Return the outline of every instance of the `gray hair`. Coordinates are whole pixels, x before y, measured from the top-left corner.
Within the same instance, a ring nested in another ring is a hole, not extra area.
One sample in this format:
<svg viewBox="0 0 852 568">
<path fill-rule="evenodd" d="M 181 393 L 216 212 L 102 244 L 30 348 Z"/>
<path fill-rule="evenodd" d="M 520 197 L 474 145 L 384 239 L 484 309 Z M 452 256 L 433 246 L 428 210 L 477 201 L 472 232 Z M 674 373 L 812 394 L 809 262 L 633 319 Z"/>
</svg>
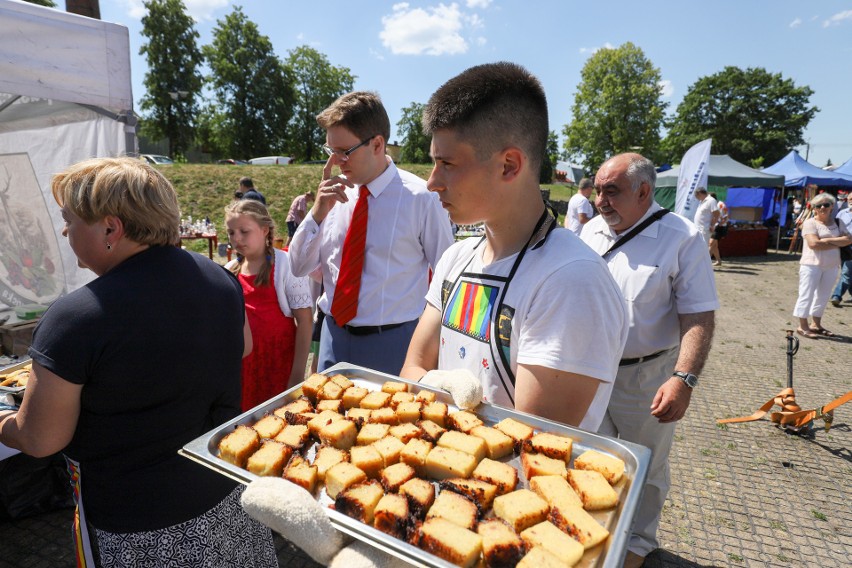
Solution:
<svg viewBox="0 0 852 568">
<path fill-rule="evenodd" d="M 824 202 L 828 202 L 832 204 L 833 207 L 836 203 L 836 200 L 834 196 L 826 192 L 817 195 L 810 200 L 810 204 L 812 208 Z"/>
<path fill-rule="evenodd" d="M 638 154 L 630 157 L 626 173 L 632 184 L 632 188 L 634 192 L 640 187 L 642 183 L 647 183 L 651 189 L 651 195 L 653 196 L 656 180 L 656 170 L 652 161 Z"/>
</svg>

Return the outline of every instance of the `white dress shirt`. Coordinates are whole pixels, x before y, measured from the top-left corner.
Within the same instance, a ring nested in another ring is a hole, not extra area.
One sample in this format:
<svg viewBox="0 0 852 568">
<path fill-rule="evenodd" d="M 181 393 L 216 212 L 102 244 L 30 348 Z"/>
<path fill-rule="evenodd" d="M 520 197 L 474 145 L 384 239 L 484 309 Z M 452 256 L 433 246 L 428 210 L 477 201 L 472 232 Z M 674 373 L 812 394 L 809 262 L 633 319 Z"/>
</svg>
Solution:
<svg viewBox="0 0 852 568">
<path fill-rule="evenodd" d="M 407 322 L 419 318 L 425 306 L 425 297 L 428 286 L 428 269 L 436 265 L 443 252 L 454 242 L 450 222 L 437 196 L 428 191 L 424 181 L 411 173 L 401 170 L 388 157 L 388 168 L 368 184 L 368 223 L 364 261 L 357 314 L 348 324 L 354 326 L 378 326 Z M 310 211 L 295 233 L 289 248 L 290 264 L 294 275 L 306 276 L 319 266 L 322 270 L 324 291 L 317 306 L 326 314 L 330 312 L 339 274 L 344 242 L 358 198 L 360 185 L 346 190 L 348 203 L 336 203 L 322 223 L 317 225 Z"/>
<path fill-rule="evenodd" d="M 630 329 L 622 358 L 638 358 L 678 346 L 680 342 L 680 327 L 678 315 L 714 311 L 719 308 L 713 271 L 706 245 L 694 224 L 681 216 L 669 213 L 647 227 L 642 232 L 607 256 L 606 261 L 627 302 L 630 321 Z M 629 233 L 633 226 L 617 235 L 606 223 L 601 215 L 585 224 L 580 238 L 599 254 L 606 252 L 615 241 Z M 634 227 L 661 208 L 655 201 Z"/>
</svg>

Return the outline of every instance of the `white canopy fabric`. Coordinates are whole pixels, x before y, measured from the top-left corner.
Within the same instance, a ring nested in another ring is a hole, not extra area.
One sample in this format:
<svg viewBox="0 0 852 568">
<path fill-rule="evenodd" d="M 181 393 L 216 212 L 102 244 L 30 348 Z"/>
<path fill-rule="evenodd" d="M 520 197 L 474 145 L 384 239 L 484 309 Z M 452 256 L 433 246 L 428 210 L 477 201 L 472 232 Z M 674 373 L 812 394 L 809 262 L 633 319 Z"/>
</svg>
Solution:
<svg viewBox="0 0 852 568">
<path fill-rule="evenodd" d="M 118 112 L 132 107 L 128 30 L 123 26 L 22 2 L 2 0 L 0 4 L 0 51 L 3 55 L 0 61 L 0 93 L 12 93 L 25 96 L 100 106 Z"/>
<path fill-rule="evenodd" d="M 51 175 L 87 158 L 120 156 L 136 152 L 135 119 L 132 110 L 129 37 L 126 27 L 23 2 L 0 0 L 0 305 L 13 306 L 30 303 L 48 303 L 86 283 L 95 276 L 89 271 L 78 267 L 76 257 L 61 232 L 64 223 L 50 190 Z"/>
</svg>

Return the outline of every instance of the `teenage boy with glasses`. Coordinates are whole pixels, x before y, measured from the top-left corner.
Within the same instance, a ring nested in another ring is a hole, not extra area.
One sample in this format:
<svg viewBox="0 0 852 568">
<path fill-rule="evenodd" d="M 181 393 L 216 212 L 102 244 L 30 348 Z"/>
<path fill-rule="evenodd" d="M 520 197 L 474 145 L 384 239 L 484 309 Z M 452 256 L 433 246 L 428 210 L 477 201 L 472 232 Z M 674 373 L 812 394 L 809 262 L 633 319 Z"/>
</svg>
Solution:
<svg viewBox="0 0 852 568">
<path fill-rule="evenodd" d="M 289 250 L 292 271 L 304 276 L 321 267 L 324 290 L 318 305 L 326 316 L 322 327 L 318 369 L 323 370 L 338 362 L 346 362 L 393 374 L 399 374 L 413 330 L 425 304 L 429 267 L 433 268 L 444 251 L 453 241 L 450 222 L 437 197 L 426 189 L 425 181 L 397 167 L 386 154 L 386 144 L 390 134 L 390 121 L 378 95 L 370 92 L 353 92 L 342 96 L 317 116 L 317 121 L 327 134 L 323 149 L 328 156 L 313 206 L 294 234 Z"/>
</svg>

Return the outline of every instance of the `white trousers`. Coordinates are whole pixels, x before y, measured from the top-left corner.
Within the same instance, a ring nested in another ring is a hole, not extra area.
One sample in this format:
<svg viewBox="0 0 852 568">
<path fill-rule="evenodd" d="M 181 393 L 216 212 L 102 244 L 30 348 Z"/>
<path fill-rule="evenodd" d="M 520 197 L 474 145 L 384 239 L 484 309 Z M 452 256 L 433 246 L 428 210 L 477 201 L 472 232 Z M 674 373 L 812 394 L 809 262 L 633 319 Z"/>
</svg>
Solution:
<svg viewBox="0 0 852 568">
<path fill-rule="evenodd" d="M 646 446 L 653 451 L 642 499 L 638 508 L 627 550 L 644 557 L 660 546 L 656 536 L 662 510 L 670 485 L 669 456 L 677 423 L 662 424 L 650 412 L 650 406 L 659 387 L 670 378 L 677 360 L 679 349 L 674 349 L 650 361 L 619 368 L 608 408 L 598 433 Z"/>
<path fill-rule="evenodd" d="M 839 273 L 839 267 L 835 266 L 828 268 L 810 265 L 800 265 L 799 276 L 799 295 L 793 313 L 796 318 L 822 317 Z"/>
</svg>

